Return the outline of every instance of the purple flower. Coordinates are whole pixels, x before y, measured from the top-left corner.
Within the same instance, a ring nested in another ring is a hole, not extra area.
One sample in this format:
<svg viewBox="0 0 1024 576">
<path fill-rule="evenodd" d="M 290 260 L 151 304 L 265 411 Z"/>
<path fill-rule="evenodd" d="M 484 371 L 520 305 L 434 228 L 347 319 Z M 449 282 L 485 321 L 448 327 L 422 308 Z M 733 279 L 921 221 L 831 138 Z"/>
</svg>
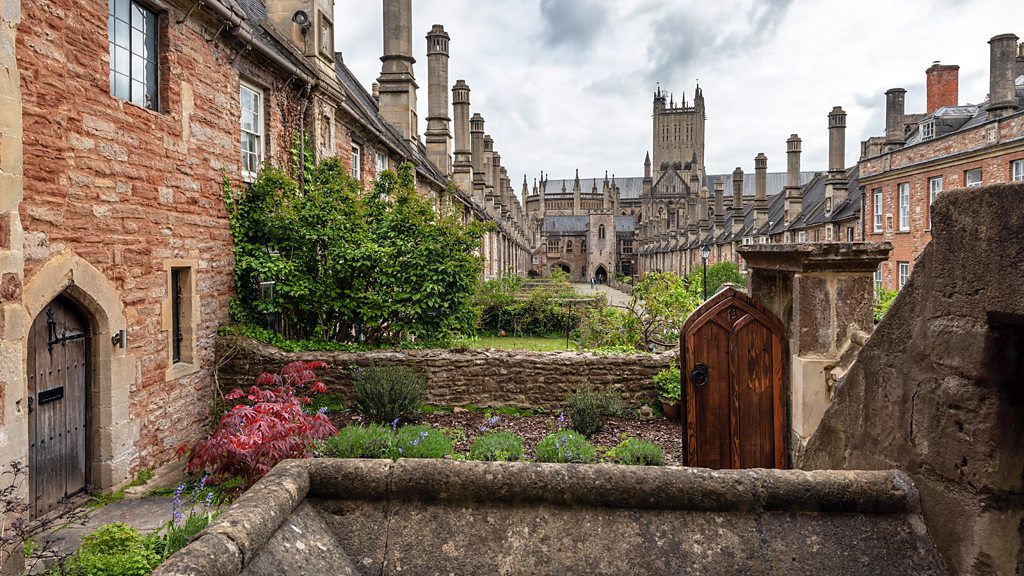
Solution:
<svg viewBox="0 0 1024 576">
<path fill-rule="evenodd" d="M 328 409 L 327 409 L 326 405 L 325 407 L 322 407 L 317 410 L 317 414 L 319 414 L 321 415 L 326 413 Z"/>
<path fill-rule="evenodd" d="M 392 421 L 391 426 L 394 429 L 396 429 L 398 424 L 400 420 L 401 419 L 397 418 L 396 419 Z"/>
</svg>

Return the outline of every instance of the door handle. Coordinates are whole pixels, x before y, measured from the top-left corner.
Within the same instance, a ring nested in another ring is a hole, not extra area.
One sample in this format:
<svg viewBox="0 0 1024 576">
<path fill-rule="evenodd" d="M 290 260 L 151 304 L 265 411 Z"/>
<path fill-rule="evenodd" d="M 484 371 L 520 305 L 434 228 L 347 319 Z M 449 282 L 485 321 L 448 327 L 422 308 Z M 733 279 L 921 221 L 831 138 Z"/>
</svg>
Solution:
<svg viewBox="0 0 1024 576">
<path fill-rule="evenodd" d="M 695 388 L 701 388 L 707 384 L 709 376 L 709 367 L 702 363 L 698 362 L 695 366 L 690 375 L 691 382 Z"/>
</svg>

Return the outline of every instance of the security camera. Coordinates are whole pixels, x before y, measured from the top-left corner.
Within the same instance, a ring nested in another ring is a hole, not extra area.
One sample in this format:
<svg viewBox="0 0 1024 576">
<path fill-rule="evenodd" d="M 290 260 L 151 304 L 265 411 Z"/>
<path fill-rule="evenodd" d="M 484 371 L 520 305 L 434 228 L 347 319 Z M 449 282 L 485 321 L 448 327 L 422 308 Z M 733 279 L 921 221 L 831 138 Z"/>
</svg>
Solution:
<svg viewBox="0 0 1024 576">
<path fill-rule="evenodd" d="M 308 14 L 305 11 L 299 10 L 293 13 L 292 21 L 300 27 L 303 32 L 304 32 L 310 28 L 312 24 L 311 20 Z"/>
</svg>

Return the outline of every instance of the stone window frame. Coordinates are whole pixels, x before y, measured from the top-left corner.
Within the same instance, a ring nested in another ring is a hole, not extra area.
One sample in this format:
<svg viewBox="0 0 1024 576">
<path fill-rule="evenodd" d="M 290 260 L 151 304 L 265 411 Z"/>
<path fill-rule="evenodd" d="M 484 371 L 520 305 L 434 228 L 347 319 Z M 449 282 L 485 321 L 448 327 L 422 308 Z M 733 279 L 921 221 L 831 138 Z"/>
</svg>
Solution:
<svg viewBox="0 0 1024 576">
<path fill-rule="evenodd" d="M 322 11 L 318 10 L 317 43 L 319 56 L 330 62 L 334 62 L 334 51 L 333 22 L 329 16 Z"/>
<path fill-rule="evenodd" d="M 884 232 L 884 194 L 882 188 L 875 188 L 873 191 L 873 232 L 876 234 L 880 234 Z"/>
<path fill-rule="evenodd" d="M 932 229 L 932 207 L 936 199 L 943 189 L 944 180 L 942 175 L 928 178 L 929 196 L 929 215 L 928 228 Z"/>
<path fill-rule="evenodd" d="M 901 232 L 910 232 L 910 185 L 908 181 L 897 185 L 898 209 L 898 230 Z"/>
<path fill-rule="evenodd" d="M 606 237 L 606 230 L 604 224 L 600 224 L 598 230 L 598 239 L 603 241 Z"/>
<path fill-rule="evenodd" d="M 196 287 L 199 264 L 197 259 L 169 259 L 164 261 L 165 291 L 162 306 L 162 331 L 167 332 L 167 368 L 165 372 L 165 380 L 171 381 L 200 371 L 197 339 L 200 314 L 200 299 Z M 181 307 L 181 329 L 183 340 L 181 346 L 181 359 L 175 363 L 173 340 L 176 336 L 173 332 L 174 321 L 173 314 L 172 275 L 174 271 L 185 271 L 187 276 L 181 286 L 182 290 Z"/>
<path fill-rule="evenodd" d="M 797 233 L 797 242 L 800 243 L 806 243 L 807 241 L 807 234 L 805 230 L 802 230 Z"/>
<path fill-rule="evenodd" d="M 148 110 L 159 112 L 162 99 L 160 93 L 161 80 L 160 63 L 162 49 L 161 44 L 161 31 L 163 16 L 160 10 L 148 3 L 137 0 L 115 0 L 108 4 L 108 67 L 111 96 Z M 115 39 L 119 23 L 125 27 L 128 46 L 120 44 Z M 144 46 L 137 51 L 134 42 L 136 31 L 141 33 Z M 127 77 L 126 94 L 117 85 L 118 76 Z M 119 67 L 119 49 L 127 52 L 126 61 Z M 135 19 L 136 11 L 140 11 L 142 29 L 136 26 Z M 140 78 L 136 79 L 136 64 L 141 60 Z M 118 8 L 126 6 L 128 14 L 124 15 Z M 137 87 L 143 92 L 136 97 L 134 93 Z M 126 21 L 119 16 L 128 16 Z M 152 25 L 151 34 L 147 26 Z"/>
<path fill-rule="evenodd" d="M 242 179 L 247 182 L 255 181 L 256 176 L 266 157 L 266 89 L 258 84 L 244 79 L 240 79 L 239 86 L 239 100 L 240 114 L 239 119 L 241 164 L 240 169 Z M 257 123 L 258 133 L 245 130 L 243 102 L 242 96 L 244 91 L 249 91 L 257 97 L 257 104 L 254 112 L 258 113 Z M 247 133 L 256 137 L 256 149 L 253 153 L 245 150 L 244 138 Z M 256 160 L 256 171 L 248 170 L 245 160 L 247 154 L 251 154 Z"/>
<path fill-rule="evenodd" d="M 983 183 L 983 173 L 982 168 L 969 169 L 964 171 L 964 187 L 980 187 Z M 978 176 L 976 180 L 971 179 L 974 175 Z"/>
<path fill-rule="evenodd" d="M 549 238 L 546 243 L 546 249 L 547 253 L 560 253 L 560 243 L 559 239 L 555 238 Z"/>
<path fill-rule="evenodd" d="M 569 254 L 573 253 L 573 241 L 569 238 L 566 242 L 565 253 Z"/>
<path fill-rule="evenodd" d="M 901 290 L 903 289 L 909 279 L 910 275 L 910 263 L 905 261 L 897 261 L 898 278 L 898 289 Z"/>
<path fill-rule="evenodd" d="M 1024 159 L 1020 159 L 1011 161 L 1011 181 L 1024 181 Z"/>
</svg>

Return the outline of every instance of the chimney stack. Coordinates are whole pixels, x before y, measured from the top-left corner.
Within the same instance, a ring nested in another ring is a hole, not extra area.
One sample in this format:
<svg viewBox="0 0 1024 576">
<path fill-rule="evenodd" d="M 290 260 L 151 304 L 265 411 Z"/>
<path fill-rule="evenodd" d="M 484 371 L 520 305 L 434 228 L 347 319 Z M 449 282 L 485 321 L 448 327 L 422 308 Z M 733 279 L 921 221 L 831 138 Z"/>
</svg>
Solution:
<svg viewBox="0 0 1024 576">
<path fill-rule="evenodd" d="M 381 74 L 378 79 L 380 95 L 378 101 L 381 114 L 384 119 L 398 128 L 401 135 L 415 147 L 419 143 L 416 106 L 416 91 L 418 87 L 415 81 L 413 66 L 415 60 L 412 55 L 412 0 L 383 0 L 384 42 L 384 55 L 380 58 L 383 64 Z"/>
<path fill-rule="evenodd" d="M 904 141 L 905 94 L 906 90 L 901 88 L 894 88 L 886 91 L 886 145 L 891 149 L 901 147 Z"/>
<path fill-rule="evenodd" d="M 943 65 L 936 60 L 931 67 L 926 70 L 927 96 L 927 114 L 932 114 L 937 110 L 946 106 L 958 106 L 958 77 L 959 65 Z"/>
<path fill-rule="evenodd" d="M 484 140 L 485 122 L 483 117 L 479 113 L 475 113 L 470 120 L 471 147 L 472 153 L 472 184 L 474 192 L 474 198 L 483 205 L 485 189 Z"/>
<path fill-rule="evenodd" d="M 1016 61 L 1016 71 L 1015 73 L 1017 77 L 1024 76 L 1024 42 L 1018 45 Z"/>
<path fill-rule="evenodd" d="M 458 80 L 452 89 L 455 126 L 455 135 L 454 141 L 455 149 L 453 173 L 457 188 L 468 194 L 472 192 L 472 153 L 470 127 L 470 89 L 464 80 Z"/>
<path fill-rule="evenodd" d="M 732 175 L 733 190 L 732 209 L 734 213 L 734 217 L 742 212 L 743 206 L 743 195 L 744 173 L 741 167 L 736 167 Z"/>
<path fill-rule="evenodd" d="M 845 180 L 845 135 L 847 114 L 839 105 L 832 109 L 828 116 L 829 138 L 829 181 L 841 180 Z"/>
<path fill-rule="evenodd" d="M 1018 53 L 1017 36 L 1013 34 L 1003 34 L 994 37 L 989 41 L 991 58 L 990 69 L 990 87 L 989 102 L 986 108 L 991 118 L 1000 118 L 1016 111 L 1016 93 L 1015 84 L 1016 60 Z"/>
<path fill-rule="evenodd" d="M 717 178 L 714 184 L 715 195 L 714 218 L 715 233 L 716 237 L 723 232 L 725 220 L 725 178 Z"/>
<path fill-rule="evenodd" d="M 760 229 L 767 224 L 768 210 L 768 204 L 766 194 L 767 185 L 766 181 L 767 169 L 767 158 L 762 151 L 755 158 L 755 201 L 754 205 L 755 215 L 755 228 Z"/>
<path fill-rule="evenodd" d="M 787 181 L 784 194 L 785 210 L 785 221 L 787 226 L 802 208 L 802 194 L 800 184 L 800 159 L 802 142 L 797 134 L 792 134 L 787 141 Z"/>
<path fill-rule="evenodd" d="M 427 156 L 443 175 L 451 176 L 452 171 L 452 138 L 450 127 L 448 82 L 449 76 L 449 46 L 450 38 L 441 25 L 434 25 L 427 36 L 428 82 L 428 124 L 425 136 Z"/>
</svg>

